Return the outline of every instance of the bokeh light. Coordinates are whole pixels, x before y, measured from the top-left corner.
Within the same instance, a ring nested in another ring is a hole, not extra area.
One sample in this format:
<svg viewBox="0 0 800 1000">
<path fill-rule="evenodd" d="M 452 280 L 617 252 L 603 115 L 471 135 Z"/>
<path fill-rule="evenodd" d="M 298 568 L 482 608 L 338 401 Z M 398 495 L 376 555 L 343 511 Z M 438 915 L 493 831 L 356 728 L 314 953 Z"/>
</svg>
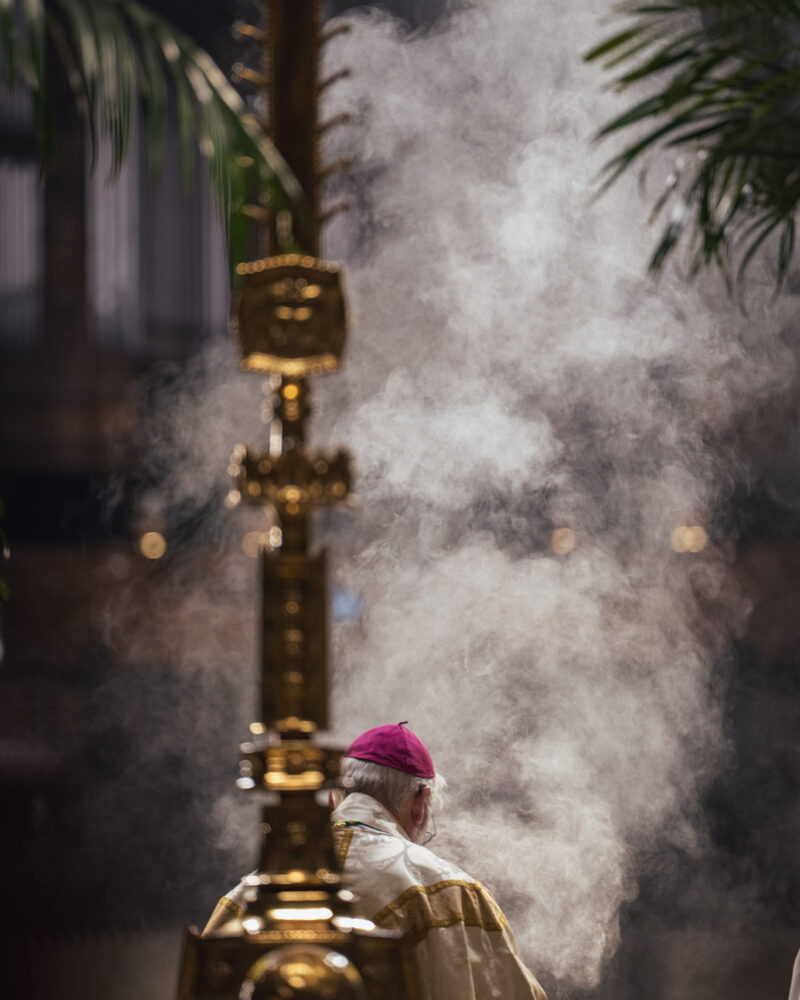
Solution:
<svg viewBox="0 0 800 1000">
<path fill-rule="evenodd" d="M 670 546 L 675 553 L 699 553 L 705 548 L 708 542 L 708 536 L 705 528 L 698 525 L 681 525 L 672 530 L 670 541 Z"/>
<path fill-rule="evenodd" d="M 166 541 L 164 537 L 160 532 L 154 531 L 147 531 L 139 538 L 139 549 L 141 553 L 145 558 L 153 560 L 159 559 L 165 554 L 166 548 Z"/>
<path fill-rule="evenodd" d="M 257 558 L 263 548 L 267 546 L 269 542 L 269 538 L 267 533 L 260 531 L 251 531 L 244 535 L 242 541 L 242 548 L 245 554 L 251 558 Z"/>
<path fill-rule="evenodd" d="M 563 527 L 554 530 L 551 537 L 551 547 L 554 552 L 559 555 L 566 555 L 570 553 L 575 549 L 577 542 L 577 537 L 575 531 L 569 528 Z"/>
</svg>

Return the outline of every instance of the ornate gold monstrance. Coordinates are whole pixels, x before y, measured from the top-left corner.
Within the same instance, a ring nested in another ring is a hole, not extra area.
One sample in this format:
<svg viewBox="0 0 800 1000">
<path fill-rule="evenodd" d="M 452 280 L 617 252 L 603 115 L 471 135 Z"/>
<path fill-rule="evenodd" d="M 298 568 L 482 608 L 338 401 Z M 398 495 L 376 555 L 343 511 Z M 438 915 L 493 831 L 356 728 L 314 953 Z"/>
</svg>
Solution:
<svg viewBox="0 0 800 1000">
<path fill-rule="evenodd" d="M 261 0 L 262 25 L 236 24 L 235 33 L 261 44 L 262 66 L 257 70 L 238 65 L 235 74 L 263 90 L 270 114 L 262 126 L 296 175 L 307 197 L 309 212 L 301 218 L 275 218 L 264 204 L 252 204 L 249 214 L 260 224 L 260 243 L 270 255 L 237 266 L 240 286 L 234 324 L 245 370 L 268 374 L 274 410 L 268 451 L 238 445 L 230 467 L 233 483 L 228 502 L 267 505 L 276 511 L 281 543 L 263 551 L 262 696 L 260 719 L 250 727 L 255 739 L 241 747 L 239 787 L 272 794 L 263 812 L 260 860 L 256 871 L 246 879 L 245 907 L 230 906 L 215 918 L 202 936 L 194 929 L 187 930 L 178 1000 L 300 1000 L 401 1000 L 415 993 L 409 965 L 398 938 L 353 915 L 353 899 L 335 865 L 325 790 L 337 776 L 340 752 L 316 746 L 315 733 L 327 727 L 327 597 L 324 552 L 311 552 L 311 516 L 319 506 L 343 503 L 350 493 L 348 454 L 311 455 L 305 445 L 305 422 L 309 412 L 309 377 L 339 368 L 346 335 L 346 311 L 339 267 L 319 260 L 320 184 L 332 168 L 319 163 L 319 137 L 331 123 L 318 123 L 318 94 L 347 71 L 319 80 L 319 51 L 328 36 L 321 33 L 321 0 Z M 278 252 L 293 242 L 303 253 Z"/>
</svg>

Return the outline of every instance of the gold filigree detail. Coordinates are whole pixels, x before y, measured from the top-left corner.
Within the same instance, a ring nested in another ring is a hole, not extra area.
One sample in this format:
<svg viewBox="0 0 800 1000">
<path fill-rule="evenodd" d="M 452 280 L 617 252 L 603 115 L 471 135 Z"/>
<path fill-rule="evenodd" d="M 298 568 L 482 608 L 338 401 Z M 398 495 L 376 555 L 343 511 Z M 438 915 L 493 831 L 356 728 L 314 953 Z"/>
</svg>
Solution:
<svg viewBox="0 0 800 1000">
<path fill-rule="evenodd" d="M 245 910 L 227 896 L 223 896 L 218 902 L 202 933 L 203 937 L 216 930 L 223 924 L 233 918 L 236 918 L 242 915 Z"/>
<path fill-rule="evenodd" d="M 282 255 L 239 264 L 236 269 L 240 279 L 238 305 L 232 325 L 240 343 L 243 368 L 297 378 L 337 369 L 341 362 L 347 331 L 347 320 L 340 273 L 337 266 L 309 256 Z"/>
<path fill-rule="evenodd" d="M 490 892 L 480 883 L 461 880 L 446 880 L 428 886 L 416 885 L 410 887 L 371 918 L 379 926 L 402 931 L 411 944 L 417 944 L 425 938 L 431 929 L 450 926 L 460 923 L 465 926 L 478 927 L 488 931 L 500 931 L 506 926 L 506 919 Z"/>
<path fill-rule="evenodd" d="M 336 863 L 336 867 L 339 872 L 343 871 L 347 855 L 356 829 L 352 827 L 348 827 L 343 823 L 337 823 L 333 825 L 333 835 L 336 847 L 335 859 Z"/>
</svg>

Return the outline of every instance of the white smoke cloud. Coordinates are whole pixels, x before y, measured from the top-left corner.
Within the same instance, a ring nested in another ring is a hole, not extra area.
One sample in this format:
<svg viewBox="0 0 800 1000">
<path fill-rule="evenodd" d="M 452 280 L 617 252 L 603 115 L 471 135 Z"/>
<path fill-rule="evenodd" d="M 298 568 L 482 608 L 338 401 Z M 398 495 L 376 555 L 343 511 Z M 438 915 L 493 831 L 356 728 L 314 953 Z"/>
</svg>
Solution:
<svg viewBox="0 0 800 1000">
<path fill-rule="evenodd" d="M 532 969 L 569 987 L 593 987 L 617 944 L 619 907 L 636 893 L 638 860 L 668 847 L 694 852 L 704 847 L 697 798 L 725 749 L 715 690 L 729 635 L 744 622 L 748 608 L 731 580 L 725 541 L 715 538 L 702 554 L 677 556 L 668 546 L 676 525 L 709 522 L 717 498 L 741 471 L 734 446 L 737 422 L 793 378 L 793 361 L 776 334 L 786 309 L 753 299 L 747 321 L 712 288 L 689 289 L 667 274 L 657 286 L 643 276 L 653 237 L 634 180 L 624 180 L 599 200 L 593 198 L 598 171 L 609 152 L 590 144 L 598 125 L 621 108 L 580 56 L 611 28 L 607 5 L 596 0 L 480 0 L 429 34 L 408 36 L 383 14 L 362 12 L 325 53 L 331 69 L 350 64 L 353 75 L 326 93 L 327 111 L 355 110 L 355 123 L 326 137 L 326 156 L 354 154 L 355 166 L 339 187 L 352 190 L 355 208 L 328 229 L 326 256 L 344 261 L 354 323 L 344 372 L 315 382 L 314 444 L 353 451 L 361 506 L 347 518 L 326 519 L 322 540 L 334 546 L 334 580 L 364 598 L 361 628 L 344 622 L 334 629 L 332 740 L 343 745 L 366 727 L 405 719 L 428 743 L 450 787 L 436 848 L 497 890 Z M 236 440 L 264 441 L 258 422 L 258 379 L 239 373 L 229 345 L 211 344 L 153 429 L 147 444 L 166 508 L 223 499 L 226 460 Z M 219 846 L 242 851 L 257 838 L 251 811 L 242 805 L 237 825 L 228 795 L 211 812 Z M 193 643 L 211 659 L 209 603 L 183 579 L 174 599 L 201 610 L 175 638 L 186 657 Z M 240 638 L 225 632 L 224 655 L 255 664 L 251 628 L 257 596 L 238 593 Z M 237 549 L 243 513 L 222 512 L 216 536 Z M 561 558 L 548 548 L 552 527 L 572 528 L 577 548 Z"/>
<path fill-rule="evenodd" d="M 405 37 L 388 17 L 372 12 L 351 19 L 354 31 L 331 45 L 330 66 L 352 65 L 354 75 L 330 95 L 331 110 L 357 109 L 357 123 L 334 138 L 329 154 L 354 153 L 357 209 L 331 226 L 326 253 L 345 262 L 356 321 L 345 373 L 319 385 L 324 420 L 314 426 L 319 443 L 353 450 L 361 500 L 350 559 L 337 565 L 338 581 L 366 596 L 364 628 L 338 632 L 334 700 L 335 734 L 343 743 L 368 726 L 405 719 L 429 744 L 451 788 L 439 849 L 495 888 L 510 911 L 522 951 L 537 972 L 590 988 L 617 944 L 619 906 L 636 892 L 636 855 L 661 848 L 701 849 L 696 799 L 724 748 L 719 711 L 710 691 L 730 630 L 741 626 L 748 609 L 731 584 L 723 546 L 713 544 L 701 555 L 677 557 L 668 547 L 672 528 L 689 520 L 708 524 L 719 487 L 736 472 L 722 442 L 742 412 L 783 385 L 793 366 L 777 343 L 765 350 L 733 308 L 665 277 L 657 287 L 642 276 L 653 236 L 632 180 L 594 201 L 595 179 L 608 152 L 590 147 L 591 134 L 619 107 L 580 55 L 609 28 L 605 3 L 491 1 L 454 15 L 439 32 Z M 547 548 L 547 524 L 576 530 L 576 551 L 560 559 Z M 767 339 L 782 317 L 762 313 L 758 325 Z"/>
</svg>

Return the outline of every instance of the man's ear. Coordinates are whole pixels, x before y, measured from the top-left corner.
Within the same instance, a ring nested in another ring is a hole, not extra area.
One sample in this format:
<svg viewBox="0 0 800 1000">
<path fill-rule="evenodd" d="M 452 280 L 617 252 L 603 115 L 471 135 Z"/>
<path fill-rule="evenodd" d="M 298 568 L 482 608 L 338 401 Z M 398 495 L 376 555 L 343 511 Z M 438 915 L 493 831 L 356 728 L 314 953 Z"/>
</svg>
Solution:
<svg viewBox="0 0 800 1000">
<path fill-rule="evenodd" d="M 430 797 L 431 791 L 430 787 L 424 786 L 419 791 L 412 800 L 412 813 L 411 811 L 412 820 L 416 826 L 420 826 L 424 822 L 425 812 L 425 807 L 427 802 Z"/>
<path fill-rule="evenodd" d="M 332 790 L 329 790 L 328 799 L 328 805 L 330 810 L 333 811 L 335 807 L 334 804 L 333 794 Z"/>
</svg>

